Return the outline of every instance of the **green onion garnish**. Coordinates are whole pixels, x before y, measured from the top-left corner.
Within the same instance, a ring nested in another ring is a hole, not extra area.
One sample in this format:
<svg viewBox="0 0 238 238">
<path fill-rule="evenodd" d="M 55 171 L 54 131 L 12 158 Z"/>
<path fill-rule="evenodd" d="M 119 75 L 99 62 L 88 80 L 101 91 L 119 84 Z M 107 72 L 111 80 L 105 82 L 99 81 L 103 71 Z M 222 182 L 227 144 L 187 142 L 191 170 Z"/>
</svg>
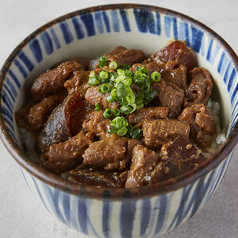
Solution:
<svg viewBox="0 0 238 238">
<path fill-rule="evenodd" d="M 91 86 L 95 86 L 99 84 L 100 84 L 100 79 L 99 81 L 98 77 L 94 76 L 92 77 L 90 77 L 89 80 L 89 85 Z"/>
<path fill-rule="evenodd" d="M 106 108 L 103 114 L 103 115 L 105 119 L 109 119 L 113 114 L 112 110 L 108 108 L 107 109 Z"/>
<path fill-rule="evenodd" d="M 99 92 L 103 94 L 104 94 L 110 91 L 111 89 L 111 85 L 107 83 L 100 85 L 98 89 Z"/>
<path fill-rule="evenodd" d="M 154 71 L 151 75 L 151 79 L 156 82 L 159 82 L 161 78 L 161 74 L 157 71 Z"/>
<path fill-rule="evenodd" d="M 107 71 L 106 70 L 102 70 L 99 74 L 99 77 L 102 79 L 108 79 L 109 75 Z"/>
<path fill-rule="evenodd" d="M 99 59 L 98 66 L 99 68 L 107 65 L 107 57 L 101 56 Z"/>
<path fill-rule="evenodd" d="M 157 96 L 157 92 L 151 88 L 151 80 L 157 82 L 160 80 L 161 76 L 159 72 L 155 70 L 149 77 L 149 68 L 145 65 L 135 67 L 136 72 L 131 71 L 129 65 L 122 65 L 119 69 L 117 62 L 113 61 L 109 64 L 109 68 L 117 72 L 108 72 L 107 70 L 103 70 L 97 74 L 93 71 L 89 74 L 89 84 L 93 86 L 101 84 L 98 88 L 98 91 L 103 94 L 108 93 L 107 100 L 109 103 L 113 103 L 114 101 L 118 101 L 120 108 L 112 110 L 108 108 L 103 113 L 105 119 L 115 118 L 111 120 L 111 128 L 107 132 L 112 134 L 116 134 L 120 136 L 125 136 L 129 138 L 138 139 L 142 136 L 142 130 L 138 128 L 134 129 L 134 127 L 128 123 L 127 119 L 126 119 L 120 114 L 128 115 L 132 113 L 136 110 L 140 110 L 146 105 L 147 105 Z M 99 60 L 98 67 L 102 67 L 108 64 L 107 58 L 102 56 Z M 140 87 L 137 93 L 133 92 L 131 86 L 133 83 Z M 100 105 L 97 103 L 95 106 L 95 110 L 101 110 Z"/>
<path fill-rule="evenodd" d="M 112 61 L 109 65 L 109 68 L 113 70 L 116 70 L 118 66 L 117 62 L 116 61 Z"/>
<path fill-rule="evenodd" d="M 96 103 L 95 106 L 95 111 L 97 111 L 101 110 L 100 104 L 98 103 Z"/>
</svg>

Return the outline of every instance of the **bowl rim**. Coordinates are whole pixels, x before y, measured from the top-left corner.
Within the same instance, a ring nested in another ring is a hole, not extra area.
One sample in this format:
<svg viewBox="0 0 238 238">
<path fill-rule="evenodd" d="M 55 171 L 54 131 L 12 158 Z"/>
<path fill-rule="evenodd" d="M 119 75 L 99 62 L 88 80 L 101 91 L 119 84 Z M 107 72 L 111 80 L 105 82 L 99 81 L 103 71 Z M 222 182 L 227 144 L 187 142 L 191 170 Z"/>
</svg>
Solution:
<svg viewBox="0 0 238 238">
<path fill-rule="evenodd" d="M 160 195 L 177 190 L 194 182 L 211 171 L 221 163 L 232 151 L 235 147 L 238 141 L 238 122 L 236 121 L 235 126 L 223 145 L 211 156 L 203 163 L 197 167 L 174 178 L 158 183 L 149 186 L 145 186 L 137 188 L 97 188 L 85 185 L 81 185 L 77 183 L 64 179 L 59 176 L 47 171 L 31 161 L 18 146 L 9 133 L 4 121 L 2 114 L 1 99 L 0 102 L 0 137 L 4 145 L 17 164 L 32 175 L 33 177 L 50 186 L 58 189 L 67 193 L 82 197 L 90 198 L 115 200 L 120 199 L 136 199 Z M 219 42 L 222 47 L 226 49 L 234 64 L 237 72 L 238 72 L 238 57 L 232 49 L 224 39 L 211 29 L 199 21 L 194 19 L 191 17 L 179 12 L 157 6 L 149 5 L 121 3 L 123 4 L 108 4 L 95 6 L 77 10 L 66 14 L 52 20 L 35 30 L 20 43 L 12 52 L 5 62 L 1 70 L 0 77 L 0 93 L 3 88 L 3 84 L 6 74 L 14 59 L 25 45 L 26 45 L 39 34 L 54 25 L 58 23 L 82 14 L 104 10 L 129 9 L 142 9 L 176 17 L 195 25 L 207 33 L 210 37 Z"/>
</svg>

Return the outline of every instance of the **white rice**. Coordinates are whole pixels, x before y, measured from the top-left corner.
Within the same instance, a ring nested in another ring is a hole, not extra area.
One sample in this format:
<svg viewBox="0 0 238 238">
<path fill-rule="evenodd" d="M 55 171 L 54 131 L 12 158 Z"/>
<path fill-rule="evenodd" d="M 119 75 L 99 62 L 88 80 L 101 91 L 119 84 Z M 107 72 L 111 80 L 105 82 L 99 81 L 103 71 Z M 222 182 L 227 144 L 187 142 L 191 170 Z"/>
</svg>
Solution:
<svg viewBox="0 0 238 238">
<path fill-rule="evenodd" d="M 224 143 L 226 139 L 227 130 L 225 128 L 221 129 L 220 118 L 219 116 L 220 112 L 220 104 L 217 102 L 210 99 L 207 105 L 209 110 L 211 111 L 212 115 L 215 119 L 216 121 L 217 129 L 216 134 L 212 135 L 213 141 L 210 147 L 209 147 L 204 150 L 203 151 L 203 155 L 207 158 L 213 154 L 218 149 L 220 145 Z"/>
</svg>

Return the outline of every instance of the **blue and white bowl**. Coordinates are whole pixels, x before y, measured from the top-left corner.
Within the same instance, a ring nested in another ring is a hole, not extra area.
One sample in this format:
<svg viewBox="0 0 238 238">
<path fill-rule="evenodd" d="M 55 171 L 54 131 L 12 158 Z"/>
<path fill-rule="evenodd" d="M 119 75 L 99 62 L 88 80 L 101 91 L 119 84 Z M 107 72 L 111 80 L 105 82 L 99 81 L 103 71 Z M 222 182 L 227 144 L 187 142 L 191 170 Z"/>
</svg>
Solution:
<svg viewBox="0 0 238 238">
<path fill-rule="evenodd" d="M 115 238 L 140 237 L 153 237 L 173 229 L 186 221 L 202 208 L 216 189 L 223 177 L 230 161 L 235 146 L 238 140 L 238 126 L 237 122 L 238 106 L 238 58 L 226 42 L 218 35 L 206 26 L 195 20 L 179 13 L 157 7 L 141 5 L 125 4 L 120 4 L 94 7 L 77 11 L 66 15 L 52 21 L 38 29 L 19 44 L 6 61 L 1 71 L 0 90 L 1 94 L 0 107 L 1 138 L 4 144 L 16 162 L 18 168 L 32 192 L 39 197 L 49 212 L 57 217 L 60 221 L 84 234 L 93 237 L 111 237 Z M 215 99 L 219 101 L 222 109 L 222 125 L 228 129 L 228 136 L 224 144 L 201 166 L 173 179 L 147 187 L 132 189 L 94 188 L 77 184 L 63 179 L 43 169 L 29 159 L 21 149 L 21 141 L 17 125 L 13 114 L 22 107 L 25 94 L 24 87 L 28 85 L 40 74 L 58 62 L 73 57 L 86 57 L 91 59 L 95 58 L 119 45 L 129 48 L 142 49 L 149 55 L 166 45 L 169 40 L 185 40 L 188 46 L 193 48 L 197 55 L 200 66 L 209 69 L 215 80 Z"/>
</svg>

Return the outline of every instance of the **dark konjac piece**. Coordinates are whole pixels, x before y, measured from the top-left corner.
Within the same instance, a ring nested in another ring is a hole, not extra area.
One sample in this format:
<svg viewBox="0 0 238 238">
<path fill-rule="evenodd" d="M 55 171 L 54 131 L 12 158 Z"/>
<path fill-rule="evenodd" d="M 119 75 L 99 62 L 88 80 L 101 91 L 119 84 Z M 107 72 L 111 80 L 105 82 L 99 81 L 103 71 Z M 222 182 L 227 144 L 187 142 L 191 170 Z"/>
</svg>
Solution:
<svg viewBox="0 0 238 238">
<path fill-rule="evenodd" d="M 103 54 L 107 59 L 106 65 L 99 67 L 99 60 L 93 72 L 97 80 L 100 76 L 101 71 L 116 76 L 118 71 L 108 65 L 115 60 L 120 70 L 124 64 L 128 65 L 129 73 L 135 74 L 141 66 L 145 67 L 148 71 L 149 84 L 143 89 L 137 81 L 132 81 L 129 87 L 129 99 L 142 100 L 144 104 L 130 104 L 134 112 L 119 111 L 130 127 L 130 133 L 124 134 L 120 131 L 115 131 L 116 126 L 111 124 L 114 115 L 124 104 L 119 99 L 124 92 L 117 93 L 113 102 L 108 102 L 111 91 L 101 93 L 98 88 L 109 81 L 102 82 L 97 85 L 89 83 L 92 71 L 89 60 L 85 58 L 70 59 L 59 63 L 35 79 L 31 87 L 31 101 L 16 114 L 16 119 L 19 126 L 35 133 L 37 140 L 35 147 L 40 156 L 40 162 L 42 167 L 56 174 L 69 176 L 71 180 L 81 184 L 98 187 L 135 188 L 161 182 L 172 178 L 196 167 L 207 159 L 202 154 L 202 149 L 208 148 L 212 142 L 212 136 L 217 132 L 216 122 L 207 106 L 213 87 L 213 81 L 209 72 L 204 68 L 198 67 L 196 58 L 192 50 L 186 46 L 184 42 L 175 41 L 148 57 L 142 50 L 134 49 L 128 49 L 120 45 L 109 53 Z M 161 79 L 153 81 L 152 75 L 156 71 L 160 73 Z M 107 117 L 105 113 L 105 109 L 110 109 L 111 115 Z M 146 101 L 149 97 L 149 93 L 154 94 L 153 100 Z M 131 131 L 136 133 L 141 132 L 137 138 Z"/>
</svg>

